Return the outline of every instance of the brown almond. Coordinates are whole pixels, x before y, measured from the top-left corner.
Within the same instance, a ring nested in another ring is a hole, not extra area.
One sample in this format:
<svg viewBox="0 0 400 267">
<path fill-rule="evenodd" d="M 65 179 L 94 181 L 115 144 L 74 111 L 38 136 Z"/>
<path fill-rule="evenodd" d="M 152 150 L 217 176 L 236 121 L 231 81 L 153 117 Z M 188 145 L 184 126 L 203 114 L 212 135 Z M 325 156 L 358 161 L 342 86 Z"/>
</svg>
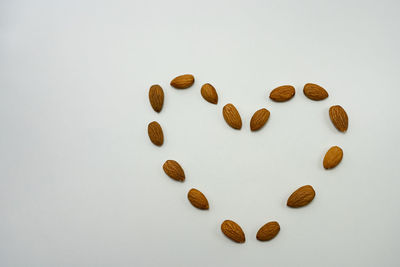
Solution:
<svg viewBox="0 0 400 267">
<path fill-rule="evenodd" d="M 260 241 L 268 241 L 272 239 L 278 234 L 280 230 L 280 226 L 278 222 L 274 221 L 272 221 L 265 224 L 265 225 L 261 227 L 257 233 L 256 238 Z"/>
<path fill-rule="evenodd" d="M 164 163 L 163 168 L 165 173 L 171 178 L 178 181 L 184 181 L 185 179 L 185 174 L 182 168 L 179 163 L 174 160 L 168 160 Z"/>
<path fill-rule="evenodd" d="M 284 86 L 280 86 L 272 90 L 270 94 L 270 99 L 277 102 L 284 102 L 290 100 L 295 94 L 295 89 L 293 86 L 289 85 L 282 85 Z"/>
<path fill-rule="evenodd" d="M 185 89 L 193 85 L 194 81 L 194 76 L 190 74 L 186 74 L 184 75 L 178 76 L 173 79 L 170 84 L 173 87 L 179 89 Z"/>
<path fill-rule="evenodd" d="M 250 127 L 252 131 L 256 131 L 260 129 L 265 125 L 268 120 L 270 116 L 270 112 L 266 109 L 264 108 L 255 112 L 251 119 L 250 123 Z"/>
<path fill-rule="evenodd" d="M 242 121 L 240 115 L 234 105 L 229 103 L 230 104 L 226 104 L 223 108 L 223 116 L 228 125 L 235 129 L 241 129 L 242 125 Z"/>
<path fill-rule="evenodd" d="M 245 235 L 242 229 L 238 224 L 233 221 L 229 220 L 225 220 L 221 225 L 221 230 L 224 234 L 227 237 L 233 241 L 239 243 L 244 243 L 245 241 Z"/>
<path fill-rule="evenodd" d="M 164 138 L 162 129 L 159 123 L 155 121 L 152 122 L 148 124 L 148 134 L 150 139 L 153 144 L 157 146 L 161 146 L 163 144 Z"/>
<path fill-rule="evenodd" d="M 149 100 L 152 107 L 156 112 L 160 112 L 163 106 L 164 100 L 164 93 L 162 88 L 158 85 L 152 85 L 149 90 Z"/>
<path fill-rule="evenodd" d="M 329 110 L 329 115 L 332 122 L 337 129 L 338 130 L 341 132 L 346 132 L 348 128 L 348 117 L 346 111 L 339 105 L 334 105 L 336 106 L 331 106 Z"/>
<path fill-rule="evenodd" d="M 332 146 L 326 153 L 323 161 L 323 165 L 325 169 L 330 169 L 336 167 L 341 161 L 343 157 L 343 151 L 340 147 L 336 146 Z"/>
<path fill-rule="evenodd" d="M 218 102 L 218 95 L 215 88 L 211 85 L 211 84 L 207 83 L 203 85 L 201 89 L 201 94 L 205 100 L 213 104 L 217 104 Z"/>
<path fill-rule="evenodd" d="M 312 186 L 310 185 L 305 185 L 294 191 L 288 199 L 287 202 L 287 206 L 294 208 L 296 208 L 304 206 L 308 204 L 313 200 L 315 196 L 315 192 Z"/>
<path fill-rule="evenodd" d="M 192 205 L 198 209 L 207 210 L 209 209 L 209 204 L 207 199 L 204 195 L 203 193 L 196 189 L 192 188 L 188 193 L 188 198 Z"/>
<path fill-rule="evenodd" d="M 319 101 L 325 99 L 329 96 L 327 91 L 322 87 L 316 84 L 310 83 L 306 83 L 303 90 L 304 93 L 308 98 L 312 100 Z"/>
</svg>

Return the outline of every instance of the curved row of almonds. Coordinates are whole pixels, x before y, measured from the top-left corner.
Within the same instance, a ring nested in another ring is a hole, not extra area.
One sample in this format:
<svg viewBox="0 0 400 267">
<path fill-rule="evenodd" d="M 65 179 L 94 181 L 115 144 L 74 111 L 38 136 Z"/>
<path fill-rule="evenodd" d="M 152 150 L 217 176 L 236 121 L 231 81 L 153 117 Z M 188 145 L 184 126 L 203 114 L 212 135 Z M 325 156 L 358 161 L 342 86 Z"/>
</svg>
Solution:
<svg viewBox="0 0 400 267">
<path fill-rule="evenodd" d="M 287 201 L 287 206 L 294 208 L 303 207 L 310 203 L 315 198 L 315 191 L 311 185 L 306 185 L 299 188 L 291 194 Z M 340 105 L 336 105 L 329 108 L 329 116 L 334 126 L 341 132 L 346 132 L 348 125 L 348 118 L 344 109 Z M 229 238 L 237 243 L 241 243 L 245 242 L 245 235 L 242 229 L 236 222 L 229 220 L 225 220 L 221 225 L 221 231 Z M 234 129 L 240 130 L 242 126 L 242 119 L 234 104 L 228 103 L 223 108 L 223 116 L 227 124 Z M 286 102 L 295 96 L 295 87 L 288 85 L 283 85 L 272 90 L 270 94 L 270 99 L 276 102 Z M 328 169 L 336 167 L 341 161 L 343 156 L 343 152 L 341 148 L 337 146 L 333 146 L 327 151 L 323 160 L 323 168 Z M 272 239 L 279 233 L 280 229 L 279 223 L 275 221 L 271 221 L 262 226 L 257 233 L 256 238 L 261 241 L 267 241 Z M 183 182 L 185 179 L 185 174 L 183 169 L 177 161 L 173 160 L 167 160 L 163 166 L 164 172 L 172 179 Z M 152 85 L 149 91 L 149 99 L 152 107 L 157 113 L 162 110 L 164 99 L 164 93 L 162 88 L 158 85 Z M 323 88 L 316 84 L 309 83 L 304 86 L 303 93 L 310 99 L 316 101 L 320 101 L 328 98 L 328 92 Z M 258 131 L 266 124 L 270 116 L 270 111 L 263 108 L 254 113 L 250 121 L 250 127 L 252 131 Z M 192 188 L 188 193 L 188 199 L 193 206 L 199 209 L 205 210 L 209 209 L 209 204 L 207 199 L 203 193 L 196 189 Z M 151 141 L 154 145 L 159 146 L 163 145 L 164 137 L 162 129 L 158 122 L 154 121 L 148 125 L 148 134 Z M 194 75 L 186 74 L 177 77 L 172 80 L 170 85 L 177 89 L 185 89 L 191 87 L 194 82 Z M 201 87 L 201 95 L 207 101 L 213 104 L 218 104 L 218 95 L 216 90 L 211 84 L 207 83 Z"/>
</svg>

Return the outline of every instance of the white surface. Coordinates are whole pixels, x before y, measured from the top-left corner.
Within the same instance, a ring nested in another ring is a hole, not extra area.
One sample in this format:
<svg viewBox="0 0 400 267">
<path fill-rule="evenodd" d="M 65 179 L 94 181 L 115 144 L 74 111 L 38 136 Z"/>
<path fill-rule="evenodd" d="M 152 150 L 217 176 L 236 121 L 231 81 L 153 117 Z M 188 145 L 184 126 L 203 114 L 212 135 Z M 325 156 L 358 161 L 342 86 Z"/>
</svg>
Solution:
<svg viewBox="0 0 400 267">
<path fill-rule="evenodd" d="M 2 1 L 0 5 L 0 215 L 0 266 L 353 266 L 399 266 L 400 215 L 399 208 L 399 85 L 400 36 L 399 1 L 125 1 Z M 292 191 L 303 184 L 312 184 L 318 194 L 310 206 L 296 210 L 287 208 L 284 203 Z M 220 234 L 220 223 L 227 218 L 237 221 L 246 232 L 246 244 L 235 244 Z M 328 107 L 338 103 L 347 110 L 350 122 L 347 134 L 340 134 L 329 121 Z M 223 121 L 221 109 L 228 102 L 235 103 L 245 123 L 241 131 L 232 130 Z M 271 89 L 282 84 L 293 84 L 297 90 L 295 98 L 284 104 L 272 103 L 267 97 Z M 340 145 L 344 151 L 344 159 L 337 169 L 326 171 L 322 168 L 322 157 L 331 145 Z M 257 242 L 255 235 L 259 227 L 270 220 L 278 220 L 282 230 L 275 240 L 265 243 Z M 175 159 L 181 163 L 188 179 L 182 184 L 167 178 L 161 167 L 166 159 Z M 148 88 L 158 82 L 164 89 L 166 97 L 162 114 L 155 114 L 148 102 Z M 253 134 L 249 129 L 251 114 L 262 106 L 271 110 L 271 119 L 262 131 Z M 321 102 L 310 101 L 302 94 L 302 86 L 308 82 L 319 83 L 330 92 L 329 98 Z M 199 188 L 209 199 L 211 209 L 205 212 L 194 209 L 185 197 L 191 187 Z M 160 149 L 152 145 L 147 137 L 147 123 L 158 120 L 164 129 L 165 143 Z M 173 76 L 192 72 L 196 78 L 194 86 L 187 90 L 175 90 L 168 85 Z M 198 92 L 204 82 L 211 82 L 219 92 L 220 101 L 216 107 L 204 101 Z"/>
</svg>

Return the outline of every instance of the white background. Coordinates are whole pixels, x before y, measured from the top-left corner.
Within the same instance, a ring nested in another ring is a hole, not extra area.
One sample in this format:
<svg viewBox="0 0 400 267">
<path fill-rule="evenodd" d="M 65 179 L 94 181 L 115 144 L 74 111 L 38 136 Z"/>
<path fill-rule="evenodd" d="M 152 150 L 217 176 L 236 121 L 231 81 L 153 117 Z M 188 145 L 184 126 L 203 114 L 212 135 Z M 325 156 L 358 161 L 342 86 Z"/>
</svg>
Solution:
<svg viewBox="0 0 400 267">
<path fill-rule="evenodd" d="M 108 1 L 3 1 L 0 7 L 0 266 L 354 266 L 400 266 L 399 145 L 400 1 Z M 317 196 L 308 207 L 290 210 L 285 204 L 292 191 L 305 184 L 313 184 Z M 239 222 L 246 234 L 246 244 L 235 244 L 220 233 L 220 224 L 225 218 Z M 343 105 L 349 116 L 349 131 L 343 135 L 329 121 L 328 108 L 335 104 Z M 245 125 L 240 132 L 227 127 L 222 116 L 222 106 L 229 102 L 236 104 Z M 338 145 L 344 149 L 344 160 L 335 170 L 325 171 L 322 166 L 322 157 L 331 145 Z M 282 229 L 274 241 L 262 243 L 254 239 L 258 228 L 270 220 L 278 220 Z M 183 184 L 172 180 L 162 172 L 162 163 L 168 159 L 179 160 L 188 177 Z M 268 99 L 270 90 L 282 84 L 293 84 L 297 95 L 287 103 L 274 103 Z M 154 113 L 148 102 L 148 89 L 153 84 L 161 84 L 165 93 L 165 103 L 161 114 Z M 329 98 L 320 102 L 311 101 L 302 94 L 302 87 L 307 82 L 319 83 L 329 91 Z M 270 121 L 259 133 L 248 130 L 252 113 L 263 106 L 271 111 Z M 192 207 L 185 196 L 192 186 L 203 191 L 210 203 L 210 211 L 201 211 Z M 158 120 L 164 129 L 165 142 L 161 149 L 152 145 L 147 137 L 147 123 Z M 197 81 L 189 90 L 177 90 L 168 86 L 171 78 L 184 73 L 193 73 Z M 220 98 L 218 105 L 209 104 L 200 97 L 200 86 L 208 81 L 215 86 Z"/>
</svg>

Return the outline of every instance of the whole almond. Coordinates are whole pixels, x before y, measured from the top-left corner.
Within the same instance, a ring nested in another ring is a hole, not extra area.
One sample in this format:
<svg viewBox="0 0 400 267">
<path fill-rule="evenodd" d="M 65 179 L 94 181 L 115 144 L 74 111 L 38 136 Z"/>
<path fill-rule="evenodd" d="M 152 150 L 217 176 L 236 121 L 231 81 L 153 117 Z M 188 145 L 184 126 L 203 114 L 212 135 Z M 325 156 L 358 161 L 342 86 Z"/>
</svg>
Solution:
<svg viewBox="0 0 400 267">
<path fill-rule="evenodd" d="M 233 221 L 229 220 L 225 220 L 221 225 L 221 230 L 224 234 L 227 237 L 233 241 L 239 243 L 244 243 L 245 241 L 245 235 L 242 229 L 238 224 Z"/>
<path fill-rule="evenodd" d="M 204 195 L 203 193 L 196 189 L 192 188 L 188 193 L 188 198 L 192 205 L 197 208 L 204 210 L 208 210 L 209 208 L 209 204 L 207 199 Z"/>
<path fill-rule="evenodd" d="M 201 94 L 205 100 L 213 104 L 217 104 L 218 102 L 218 95 L 215 88 L 211 85 L 211 84 L 207 83 L 203 85 L 201 89 Z"/>
<path fill-rule="evenodd" d="M 329 96 L 327 91 L 322 87 L 316 84 L 310 83 L 306 83 L 303 90 L 304 93 L 308 98 L 312 100 L 319 101 L 325 99 Z"/>
<path fill-rule="evenodd" d="M 185 174 L 182 168 L 179 163 L 174 160 L 168 160 L 164 163 L 163 168 L 165 173 L 171 178 L 178 181 L 184 181 L 185 179 Z"/>
<path fill-rule="evenodd" d="M 164 100 L 164 93 L 162 88 L 158 85 L 152 85 L 149 90 L 149 100 L 152 107 L 156 112 L 160 112 L 163 106 Z"/>
<path fill-rule="evenodd" d="M 346 111 L 339 105 L 334 105 L 336 106 L 331 106 L 329 110 L 329 115 L 332 122 L 337 129 L 341 132 L 346 132 L 348 128 L 348 117 Z"/>
<path fill-rule="evenodd" d="M 256 131 L 260 129 L 265 125 L 268 120 L 270 116 L 270 112 L 266 109 L 264 108 L 255 112 L 251 119 L 250 123 L 250 127 L 252 131 Z"/>
<path fill-rule="evenodd" d="M 184 75 L 178 76 L 173 79 L 170 84 L 173 87 L 179 89 L 185 89 L 193 85 L 194 81 L 194 76 L 190 74 L 186 74 Z"/>
<path fill-rule="evenodd" d="M 343 151 L 340 147 L 336 146 L 332 146 L 326 153 L 323 161 L 323 165 L 325 169 L 330 169 L 336 167 L 341 161 L 343 157 Z"/>
<path fill-rule="evenodd" d="M 313 200 L 315 196 L 315 192 L 312 186 L 310 185 L 305 185 L 294 191 L 288 199 L 287 202 L 287 206 L 294 208 L 296 208 L 304 206 L 308 204 Z"/>
<path fill-rule="evenodd" d="M 241 129 L 242 125 L 242 121 L 240 115 L 234 105 L 229 103 L 230 104 L 226 104 L 223 108 L 223 116 L 228 125 L 235 129 Z"/>
<path fill-rule="evenodd" d="M 159 123 L 155 121 L 154 121 L 148 124 L 148 134 L 150 139 L 153 144 L 157 146 L 161 146 L 163 144 L 164 138 L 162 129 Z"/>
<path fill-rule="evenodd" d="M 272 90 L 270 94 L 270 99 L 277 102 L 284 102 L 290 100 L 295 94 L 295 89 L 293 86 L 289 85 L 283 85 Z"/>
<path fill-rule="evenodd" d="M 280 230 L 280 226 L 278 222 L 274 221 L 272 221 L 265 224 L 265 225 L 261 227 L 257 233 L 256 238 L 260 241 L 268 241 L 272 239 L 278 234 Z"/>
</svg>

